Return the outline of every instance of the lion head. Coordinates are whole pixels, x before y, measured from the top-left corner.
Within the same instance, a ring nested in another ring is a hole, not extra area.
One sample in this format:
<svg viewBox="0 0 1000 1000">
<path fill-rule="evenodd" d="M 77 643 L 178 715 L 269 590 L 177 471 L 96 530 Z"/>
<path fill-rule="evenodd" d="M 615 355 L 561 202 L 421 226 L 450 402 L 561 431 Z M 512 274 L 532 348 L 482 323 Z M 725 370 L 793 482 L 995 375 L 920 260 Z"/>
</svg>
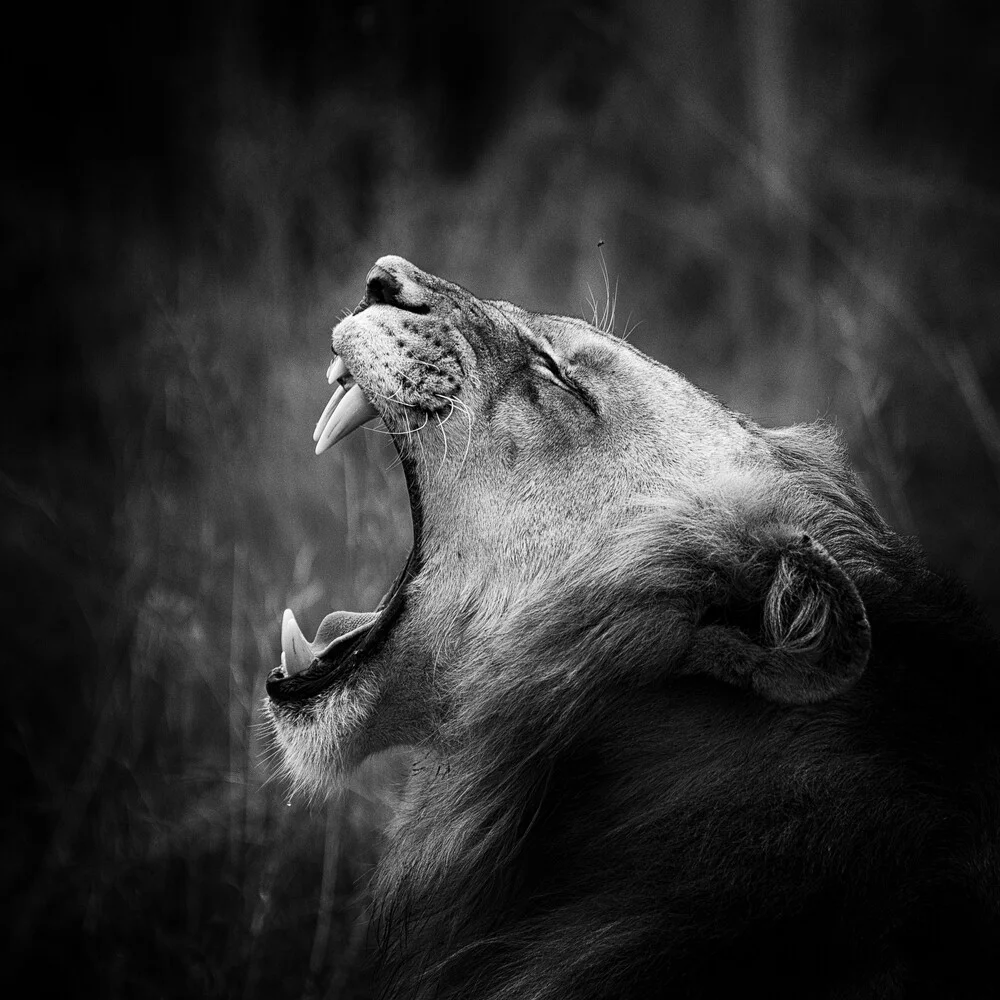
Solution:
<svg viewBox="0 0 1000 1000">
<path fill-rule="evenodd" d="M 568 996 L 643 995 L 643 976 L 705 966 L 681 962 L 714 936 L 736 885 L 748 881 L 745 927 L 780 919 L 761 893 L 750 840 L 782 873 L 824 829 L 842 831 L 835 850 L 824 844 L 829 871 L 843 873 L 848 820 L 871 835 L 871 816 L 838 800 L 845 758 L 852 756 L 857 789 L 878 785 L 880 753 L 857 750 L 848 737 L 894 670 L 879 666 L 872 639 L 880 621 L 918 620 L 936 586 L 913 547 L 890 531 L 852 475 L 831 432 L 820 426 L 763 429 L 616 337 L 578 319 L 533 313 L 505 301 L 483 299 L 390 255 L 372 267 L 361 304 L 333 330 L 332 397 L 315 430 L 318 454 L 376 415 L 390 431 L 406 477 L 412 510 L 414 548 L 394 585 L 374 612 L 332 612 L 308 642 L 288 610 L 282 628 L 282 663 L 268 678 L 269 709 L 286 765 L 297 780 L 315 786 L 333 785 L 368 756 L 396 746 L 415 746 L 432 765 L 420 769 L 375 889 L 411 927 L 389 947 L 405 995 Z M 729 832 L 741 864 L 712 858 Z M 806 898 L 813 874 L 803 874 L 794 898 Z"/>
<path fill-rule="evenodd" d="M 268 680 L 272 710 L 289 765 L 305 780 L 322 780 L 387 747 L 432 741 L 449 706 L 445 692 L 461 657 L 523 626 L 509 641 L 522 646 L 538 633 L 569 626 L 574 644 L 592 645 L 587 661 L 610 645 L 619 651 L 601 669 L 639 676 L 665 663 L 678 670 L 702 618 L 730 598 L 770 602 L 763 653 L 752 643 L 732 653 L 731 680 L 783 700 L 811 700 L 836 692 L 860 674 L 867 656 L 867 624 L 853 584 L 830 552 L 850 544 L 842 535 L 865 536 L 882 527 L 826 441 L 830 469 L 799 471 L 782 435 L 769 435 L 629 344 L 577 319 L 535 314 L 503 301 L 485 301 L 396 257 L 383 257 L 369 273 L 364 301 L 333 332 L 330 380 L 339 384 L 316 429 L 318 454 L 377 414 L 392 434 L 405 472 L 413 511 L 413 551 L 393 588 L 375 612 L 329 614 L 310 644 L 287 611 L 283 629 L 284 664 Z M 777 657 L 789 675 L 769 667 Z M 842 655 L 822 659 L 835 646 Z"/>
</svg>

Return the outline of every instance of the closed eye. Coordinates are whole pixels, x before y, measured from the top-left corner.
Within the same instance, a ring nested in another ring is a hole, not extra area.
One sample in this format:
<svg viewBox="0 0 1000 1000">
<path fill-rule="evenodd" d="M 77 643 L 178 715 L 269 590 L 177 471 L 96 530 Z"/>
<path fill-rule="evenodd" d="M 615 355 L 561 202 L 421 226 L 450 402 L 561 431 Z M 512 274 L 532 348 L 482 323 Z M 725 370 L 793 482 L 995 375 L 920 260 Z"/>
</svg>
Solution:
<svg viewBox="0 0 1000 1000">
<path fill-rule="evenodd" d="M 556 360 L 549 355 L 541 352 L 536 355 L 538 363 L 536 367 L 542 373 L 561 386 L 568 389 L 570 388 L 569 383 Z"/>
<path fill-rule="evenodd" d="M 533 367 L 541 374 L 560 388 L 581 400 L 595 415 L 599 415 L 599 410 L 593 397 L 574 379 L 563 370 L 554 357 L 542 351 L 537 351 L 536 356 L 536 362 Z"/>
</svg>

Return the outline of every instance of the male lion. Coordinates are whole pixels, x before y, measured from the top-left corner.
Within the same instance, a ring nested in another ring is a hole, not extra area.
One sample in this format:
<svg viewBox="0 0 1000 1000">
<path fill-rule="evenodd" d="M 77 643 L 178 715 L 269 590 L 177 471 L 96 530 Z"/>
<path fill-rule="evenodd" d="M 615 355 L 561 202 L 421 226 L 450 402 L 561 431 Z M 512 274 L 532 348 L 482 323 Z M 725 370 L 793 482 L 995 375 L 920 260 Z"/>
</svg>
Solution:
<svg viewBox="0 0 1000 1000">
<path fill-rule="evenodd" d="M 419 763 L 373 888 L 382 921 L 382 990 L 398 997 L 573 998 L 766 996 L 832 998 L 996 996 L 1000 934 L 997 645 L 957 587 L 928 569 L 916 545 L 890 531 L 850 471 L 830 430 L 815 426 L 768 430 L 737 414 L 624 342 L 577 319 L 534 314 L 504 301 L 484 301 L 391 255 L 376 262 L 359 308 L 333 330 L 330 381 L 340 383 L 316 430 L 318 453 L 376 414 L 392 432 L 410 490 L 414 543 L 406 566 L 376 612 L 329 614 L 310 644 L 286 611 L 282 662 L 267 682 L 275 731 L 291 775 L 313 787 L 333 783 L 371 754 L 401 745 L 417 747 Z"/>
</svg>

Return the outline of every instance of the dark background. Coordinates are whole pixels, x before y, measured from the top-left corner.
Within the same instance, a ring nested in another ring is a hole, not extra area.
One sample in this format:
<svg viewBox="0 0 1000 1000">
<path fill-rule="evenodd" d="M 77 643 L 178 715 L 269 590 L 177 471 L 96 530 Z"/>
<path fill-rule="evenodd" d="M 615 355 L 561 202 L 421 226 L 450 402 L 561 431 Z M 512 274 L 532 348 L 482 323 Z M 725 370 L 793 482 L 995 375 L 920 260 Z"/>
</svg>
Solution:
<svg viewBox="0 0 1000 1000">
<path fill-rule="evenodd" d="M 389 1 L 322 5 L 153 2 L 131 8 L 23 9 L 4 33 L 4 322 L 0 468 L 5 646 L 4 725 L 7 797 L 2 893 L 11 982 L 23 968 L 36 988 L 128 997 L 366 997 L 364 884 L 397 790 L 398 761 L 379 761 L 330 805 L 288 794 L 259 725 L 264 676 L 277 659 L 280 610 L 291 605 L 308 632 L 331 607 L 373 608 L 410 543 L 404 490 L 385 437 L 368 430 L 317 461 L 309 434 L 325 401 L 329 327 L 359 299 L 368 268 L 381 253 L 398 253 L 483 295 L 586 316 L 607 304 L 598 239 L 617 292 L 616 331 L 763 423 L 834 420 L 886 516 L 963 579 L 1000 620 L 1000 342 L 997 337 L 1000 186 L 993 144 L 1000 73 L 1000 25 L 955 2 L 649 0 L 486 4 Z"/>
</svg>

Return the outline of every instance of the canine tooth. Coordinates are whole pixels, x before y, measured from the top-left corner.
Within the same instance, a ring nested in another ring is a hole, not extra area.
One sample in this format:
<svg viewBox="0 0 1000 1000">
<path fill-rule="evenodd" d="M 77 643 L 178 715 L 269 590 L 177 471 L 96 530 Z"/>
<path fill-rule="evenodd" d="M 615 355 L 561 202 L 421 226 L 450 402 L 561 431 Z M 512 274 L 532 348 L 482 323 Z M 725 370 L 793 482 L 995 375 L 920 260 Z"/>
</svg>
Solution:
<svg viewBox="0 0 1000 1000">
<path fill-rule="evenodd" d="M 342 358 L 338 356 L 332 361 L 327 373 L 327 379 L 330 384 L 345 377 L 348 373 L 346 365 Z"/>
<path fill-rule="evenodd" d="M 368 420 L 378 415 L 378 411 L 367 401 L 358 385 L 354 385 L 346 394 L 342 402 L 335 408 L 319 438 L 315 451 L 319 455 Z"/>
<path fill-rule="evenodd" d="M 338 386 L 326 406 L 316 425 L 313 435 L 313 440 L 318 441 L 323 430 L 327 423 L 330 416 L 333 412 L 340 400 L 345 395 L 345 391 L 342 387 Z"/>
<path fill-rule="evenodd" d="M 282 621 L 282 659 L 288 676 L 292 676 L 306 669 L 314 658 L 311 646 L 305 638 L 298 625 L 291 609 L 285 609 Z"/>
</svg>

